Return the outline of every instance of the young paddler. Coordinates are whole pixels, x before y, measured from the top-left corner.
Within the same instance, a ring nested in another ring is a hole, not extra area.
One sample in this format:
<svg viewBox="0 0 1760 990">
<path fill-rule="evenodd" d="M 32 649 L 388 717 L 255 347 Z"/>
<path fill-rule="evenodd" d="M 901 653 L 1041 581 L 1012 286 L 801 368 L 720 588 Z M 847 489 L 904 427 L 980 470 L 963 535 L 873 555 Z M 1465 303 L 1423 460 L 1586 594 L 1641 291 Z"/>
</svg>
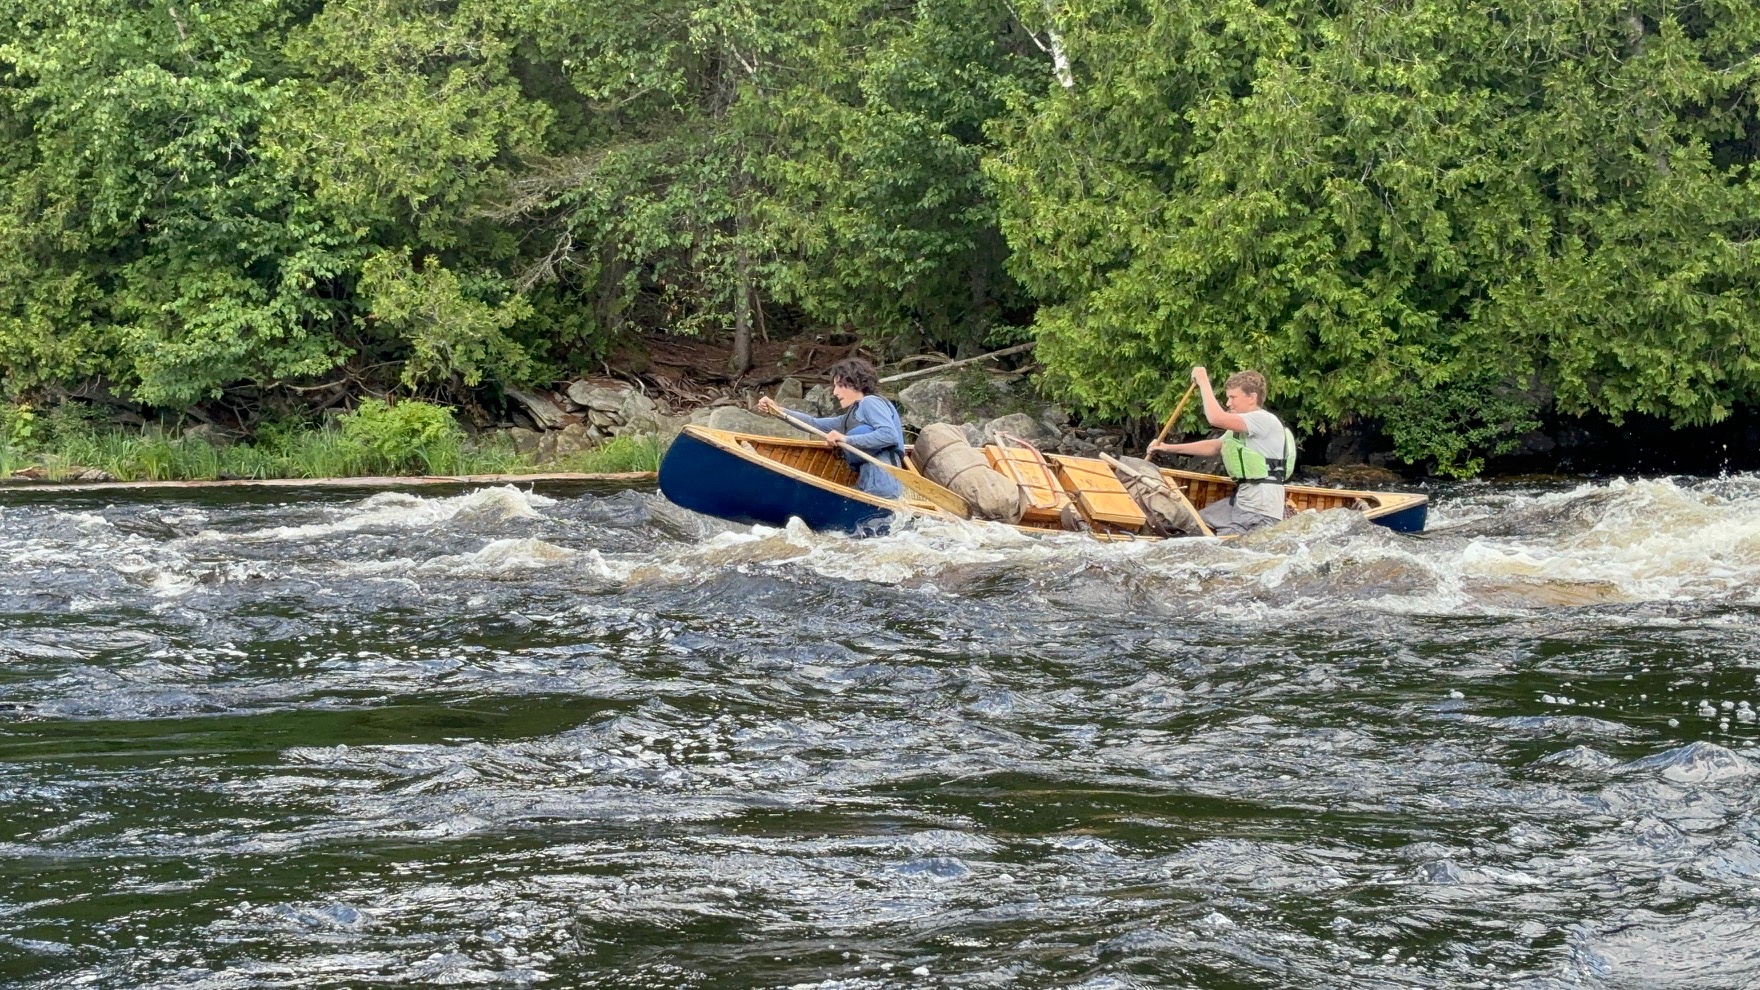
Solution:
<svg viewBox="0 0 1760 990">
<path fill-rule="evenodd" d="M 1241 534 L 1284 519 L 1284 484 L 1294 469 L 1296 453 L 1293 435 L 1276 416 L 1263 408 L 1267 387 L 1266 377 L 1254 370 L 1241 371 L 1230 376 L 1225 383 L 1226 408 L 1216 399 L 1205 367 L 1196 365 L 1191 372 L 1202 396 L 1205 415 L 1211 426 L 1226 431 L 1220 438 L 1182 443 L 1153 442 L 1147 451 L 1209 457 L 1220 456 L 1227 474 L 1236 484 L 1231 498 L 1213 502 L 1199 513 L 1218 536 Z"/>
<path fill-rule="evenodd" d="M 899 414 L 891 402 L 877 394 L 879 385 L 876 370 L 866 361 L 852 357 L 836 364 L 828 371 L 835 397 L 845 412 L 831 417 L 817 417 L 805 412 L 785 409 L 768 397 L 759 398 L 757 405 L 760 411 L 773 415 L 781 415 L 824 431 L 830 444 L 846 443 L 858 448 L 884 464 L 896 467 L 902 466 L 905 440 Z M 881 498 L 898 499 L 904 489 L 901 481 L 880 465 L 845 452 L 851 467 L 858 471 L 858 488 Z"/>
</svg>

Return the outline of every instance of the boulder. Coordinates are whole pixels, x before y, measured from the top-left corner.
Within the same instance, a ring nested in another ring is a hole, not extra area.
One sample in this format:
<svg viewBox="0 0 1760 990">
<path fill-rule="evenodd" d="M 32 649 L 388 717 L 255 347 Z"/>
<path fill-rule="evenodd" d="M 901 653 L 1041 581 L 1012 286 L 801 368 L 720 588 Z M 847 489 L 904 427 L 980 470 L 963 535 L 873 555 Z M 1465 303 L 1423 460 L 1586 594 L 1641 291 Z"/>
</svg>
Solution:
<svg viewBox="0 0 1760 990">
<path fill-rule="evenodd" d="M 604 435 L 596 428 L 576 423 L 565 427 L 554 435 L 553 457 L 559 461 L 582 455 L 597 445 Z"/>
<path fill-rule="evenodd" d="M 587 414 L 589 422 L 594 426 L 607 428 L 618 424 L 622 422 L 621 418 L 616 411 L 611 411 L 589 408 Z"/>
<path fill-rule="evenodd" d="M 906 426 L 920 429 L 933 423 L 958 422 L 969 417 L 962 415 L 954 382 L 943 379 L 933 379 L 912 384 L 899 393 L 897 403 L 902 420 Z"/>
<path fill-rule="evenodd" d="M 815 386 L 804 395 L 799 406 L 788 405 L 789 408 L 795 408 L 819 416 L 828 416 L 834 414 L 841 408 L 830 385 L 821 384 Z"/>
<path fill-rule="evenodd" d="M 799 408 L 805 396 L 805 392 L 801 380 L 791 377 L 786 377 L 778 386 L 773 397 L 775 401 L 787 407 L 794 408 Z"/>
<path fill-rule="evenodd" d="M 1007 433 L 1037 445 L 1043 441 L 1053 439 L 1056 435 L 1049 431 L 1036 419 L 1026 413 L 1017 412 L 992 419 L 985 424 L 982 432 L 987 436 L 992 436 L 998 433 Z"/>
<path fill-rule="evenodd" d="M 733 406 L 715 407 L 706 418 L 705 425 L 712 428 L 752 434 L 799 439 L 809 437 L 806 432 L 792 427 L 776 418 Z"/>
<path fill-rule="evenodd" d="M 623 401 L 617 412 L 618 418 L 624 426 L 637 432 L 657 432 L 660 414 L 659 407 L 652 399 L 638 391 L 632 390 L 625 394 Z"/>
<path fill-rule="evenodd" d="M 228 446 L 236 439 L 235 435 L 210 422 L 191 425 L 181 430 L 179 440 L 200 440 L 216 448 L 222 448 Z"/>
<path fill-rule="evenodd" d="M 563 425 L 564 412 L 551 397 L 545 394 L 512 388 L 508 388 L 505 395 L 524 409 L 538 427 L 547 430 L 557 429 Z"/>
<path fill-rule="evenodd" d="M 567 396 L 572 402 L 585 409 L 611 413 L 619 411 L 622 407 L 626 397 L 633 393 L 631 389 L 597 386 L 581 380 L 568 385 Z"/>
<path fill-rule="evenodd" d="M 1374 488 L 1394 486 L 1404 483 L 1404 479 L 1396 473 L 1383 467 L 1354 464 L 1323 465 L 1311 470 L 1323 484 L 1349 488 Z"/>
<path fill-rule="evenodd" d="M 613 436 L 632 435 L 643 435 L 652 436 L 663 443 L 668 442 L 678 434 L 690 421 L 688 416 L 657 413 L 650 428 L 639 424 L 627 424 L 614 428 L 610 431 Z"/>
<path fill-rule="evenodd" d="M 1065 434 L 1059 438 L 1058 442 L 1052 447 L 1053 452 L 1075 456 L 1090 457 L 1094 456 L 1100 452 L 1100 447 L 1074 434 Z"/>
<path fill-rule="evenodd" d="M 521 427 L 514 427 L 505 431 L 515 450 L 519 454 L 529 456 L 535 454 L 538 450 L 541 436 L 539 432 Z"/>
</svg>

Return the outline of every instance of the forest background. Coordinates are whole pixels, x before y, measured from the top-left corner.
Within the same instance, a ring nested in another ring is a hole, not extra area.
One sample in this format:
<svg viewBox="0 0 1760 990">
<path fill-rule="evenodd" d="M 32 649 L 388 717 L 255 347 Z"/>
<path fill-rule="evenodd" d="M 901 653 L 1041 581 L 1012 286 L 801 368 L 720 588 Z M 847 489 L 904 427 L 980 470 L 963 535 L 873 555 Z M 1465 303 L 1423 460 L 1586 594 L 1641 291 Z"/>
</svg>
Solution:
<svg viewBox="0 0 1760 990">
<path fill-rule="evenodd" d="M 90 389 L 173 412 L 229 395 L 285 406 L 339 381 L 441 399 L 579 374 L 643 331 L 728 338 L 737 368 L 766 324 L 845 328 L 888 353 L 965 352 L 1035 339 L 1041 389 L 1092 418 L 1142 417 L 1173 406 L 1192 364 L 1266 371 L 1277 409 L 1308 435 L 1371 419 L 1407 462 L 1468 472 L 1549 415 L 1650 416 L 1680 427 L 1713 424 L 1756 403 L 1760 323 L 1760 7 L 1745 0 L 1258 0 L 890 0 L 169 0 L 0 0 L 0 429 L 25 429 L 22 410 Z"/>
</svg>

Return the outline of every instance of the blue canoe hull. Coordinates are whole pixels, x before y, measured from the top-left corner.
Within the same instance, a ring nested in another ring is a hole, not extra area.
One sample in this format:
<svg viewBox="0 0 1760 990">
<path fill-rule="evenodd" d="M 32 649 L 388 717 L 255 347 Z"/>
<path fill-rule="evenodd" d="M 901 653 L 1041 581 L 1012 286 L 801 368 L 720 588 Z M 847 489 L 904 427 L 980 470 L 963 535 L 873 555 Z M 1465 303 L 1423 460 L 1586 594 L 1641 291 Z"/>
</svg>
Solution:
<svg viewBox="0 0 1760 990">
<path fill-rule="evenodd" d="M 1427 523 L 1428 503 L 1424 502 L 1387 515 L 1372 518 L 1375 524 L 1400 533 L 1422 533 Z"/>
<path fill-rule="evenodd" d="M 670 446 L 659 469 L 658 482 L 663 496 L 689 510 L 736 522 L 782 527 L 794 516 L 814 530 L 871 533 L 883 532 L 892 520 L 891 509 L 778 470 L 703 439 L 687 429 Z"/>
</svg>

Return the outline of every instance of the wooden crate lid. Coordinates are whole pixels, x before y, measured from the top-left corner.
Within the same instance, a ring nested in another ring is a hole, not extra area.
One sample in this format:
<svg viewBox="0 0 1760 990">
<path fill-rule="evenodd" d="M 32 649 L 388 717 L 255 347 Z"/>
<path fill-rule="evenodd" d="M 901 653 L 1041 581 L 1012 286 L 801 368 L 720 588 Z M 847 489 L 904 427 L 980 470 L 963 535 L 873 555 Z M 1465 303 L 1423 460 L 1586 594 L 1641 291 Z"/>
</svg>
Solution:
<svg viewBox="0 0 1760 990">
<path fill-rule="evenodd" d="M 1073 494 L 1080 509 L 1091 521 L 1133 530 L 1143 528 L 1147 522 L 1146 516 L 1107 464 L 1099 459 L 1054 456 L 1049 458 L 1056 468 L 1062 486 Z"/>
<path fill-rule="evenodd" d="M 992 468 L 1002 474 L 1022 489 L 1026 512 L 1030 515 L 1056 515 L 1071 502 L 1055 473 L 1036 451 L 1024 448 L 986 445 L 983 450 Z"/>
</svg>

